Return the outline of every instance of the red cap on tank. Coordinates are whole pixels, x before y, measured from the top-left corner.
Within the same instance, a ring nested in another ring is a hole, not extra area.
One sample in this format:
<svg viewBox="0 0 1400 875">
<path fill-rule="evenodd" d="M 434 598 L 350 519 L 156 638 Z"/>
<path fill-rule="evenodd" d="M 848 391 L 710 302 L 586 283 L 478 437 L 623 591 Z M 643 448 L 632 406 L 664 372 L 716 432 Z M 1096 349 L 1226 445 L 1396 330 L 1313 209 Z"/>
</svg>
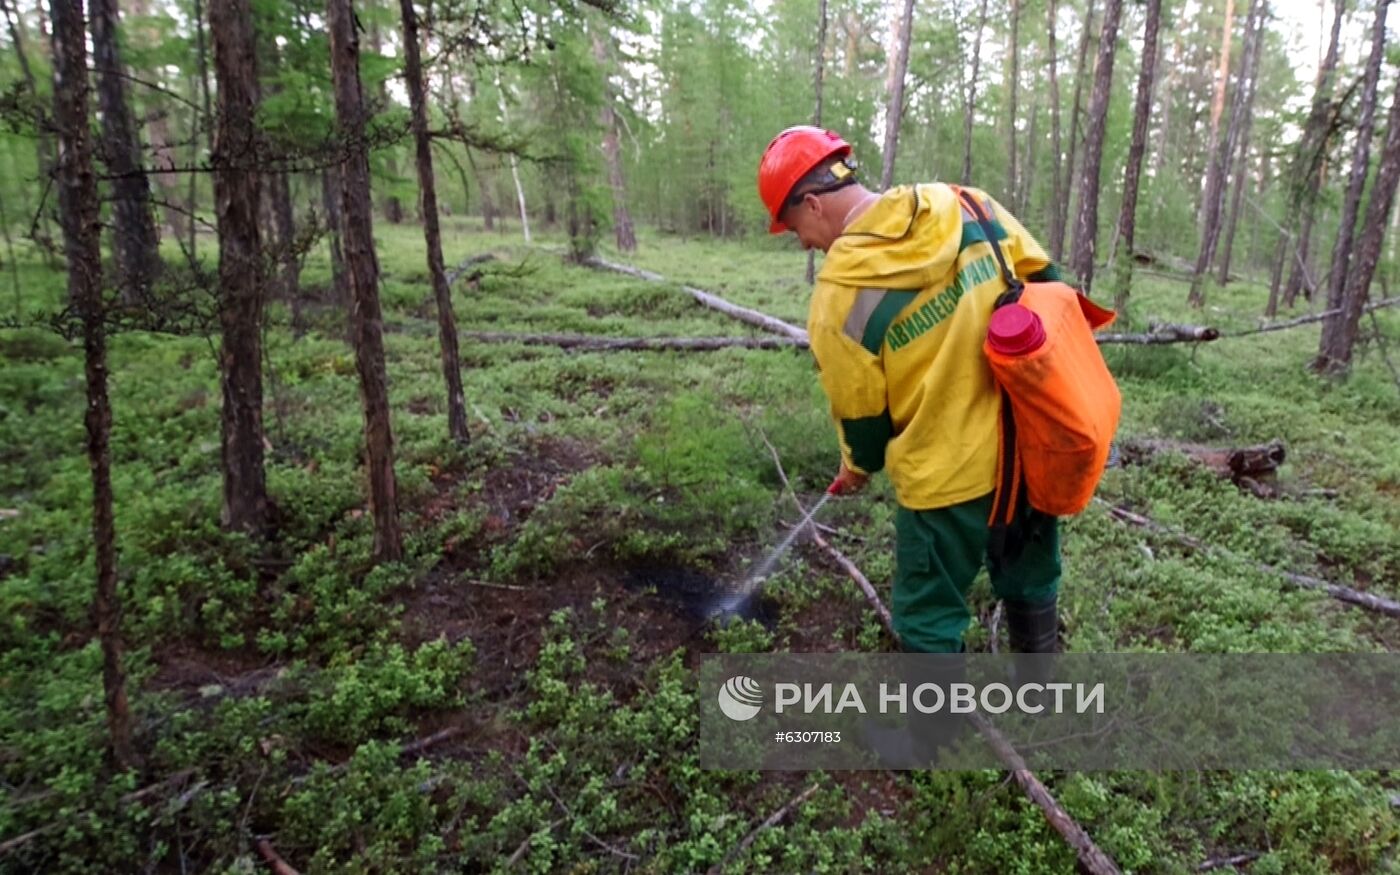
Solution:
<svg viewBox="0 0 1400 875">
<path fill-rule="evenodd" d="M 1003 355 L 1014 356 L 1025 355 L 1041 347 L 1046 339 L 1046 333 L 1038 314 L 1018 303 L 1002 306 L 993 312 L 988 326 L 988 341 L 993 351 Z"/>
</svg>

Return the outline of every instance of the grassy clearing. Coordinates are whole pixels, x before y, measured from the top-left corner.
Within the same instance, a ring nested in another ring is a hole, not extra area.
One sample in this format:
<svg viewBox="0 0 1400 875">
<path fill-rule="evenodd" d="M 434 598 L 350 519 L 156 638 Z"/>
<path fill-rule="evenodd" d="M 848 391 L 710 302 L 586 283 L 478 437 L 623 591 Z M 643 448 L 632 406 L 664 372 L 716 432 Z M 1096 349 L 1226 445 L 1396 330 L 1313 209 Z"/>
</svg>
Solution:
<svg viewBox="0 0 1400 875">
<path fill-rule="evenodd" d="M 648 568 L 737 577 L 796 519 L 762 440 L 772 440 L 799 492 L 813 498 L 833 473 L 837 453 L 809 356 L 793 351 L 574 353 L 515 344 L 463 344 L 473 445 L 450 446 L 420 238 L 413 227 L 378 227 L 407 559 L 372 571 L 359 454 L 361 428 L 352 357 L 333 309 L 312 310 L 317 330 L 294 341 L 279 304 L 268 337 L 269 483 L 283 520 L 279 541 L 263 552 L 218 530 L 218 369 L 205 339 L 125 335 L 112 343 L 115 483 L 121 571 L 145 776 L 101 781 L 102 704 L 97 645 L 85 630 L 91 587 L 80 351 L 40 331 L 0 332 L 0 505 L 19 513 L 0 522 L 1 837 L 54 825 L 0 863 L 17 871 L 249 870 L 260 834 L 303 872 L 503 870 L 514 855 L 526 871 L 698 871 L 717 863 L 754 825 L 815 779 L 824 787 L 788 824 L 764 832 L 730 871 L 1070 872 L 1072 856 L 999 772 L 801 776 L 699 771 L 694 753 L 696 708 L 685 659 L 703 650 L 883 648 L 888 645 L 854 588 L 813 554 L 796 550 L 771 584 L 779 621 L 710 633 L 649 584 Z M 1226 444 L 1286 441 L 1285 479 L 1337 494 L 1263 503 L 1173 457 L 1110 473 L 1099 494 L 1232 552 L 1230 559 L 1204 557 L 1116 524 L 1098 507 L 1067 524 L 1064 617 L 1072 650 L 1297 651 L 1395 649 L 1395 626 L 1257 571 L 1263 561 L 1400 597 L 1400 393 L 1373 349 L 1347 384 L 1324 384 L 1304 372 L 1318 333 L 1314 327 L 1190 348 L 1114 349 L 1108 355 L 1125 393 L 1124 434 Z M 1331 773 L 1047 774 L 1047 784 L 1127 871 L 1183 872 L 1212 855 L 1259 851 L 1252 873 L 1399 871 L 1400 825 L 1387 799 L 1390 775 Z M 448 263 L 488 249 L 499 256 L 476 287 L 456 289 L 463 329 L 642 335 L 748 334 L 666 286 L 583 270 L 458 222 L 446 234 Z M 634 262 L 801 324 L 805 319 L 804 255 L 790 248 L 649 236 Z M 838 544 L 885 590 L 892 566 L 892 496 L 882 480 L 864 497 L 839 502 L 826 514 Z M 1262 308 L 1263 289 L 1243 283 L 1215 293 L 1205 314 L 1185 309 L 1185 285 L 1147 277 L 1134 289 L 1134 317 L 1245 327 Z M 21 264 L 25 307 L 36 310 L 60 300 L 64 279 L 34 261 Z M 122 793 L 189 769 L 188 777 L 138 804 L 123 804 Z M 401 744 L 455 726 L 462 734 L 406 757 Z M 304 280 L 324 286 L 329 270 L 314 262 Z M 968 646 L 986 647 L 986 630 L 974 624 Z M 990 591 L 978 587 L 977 609 L 990 613 Z M 1380 316 L 1392 336 L 1400 315 Z"/>
</svg>

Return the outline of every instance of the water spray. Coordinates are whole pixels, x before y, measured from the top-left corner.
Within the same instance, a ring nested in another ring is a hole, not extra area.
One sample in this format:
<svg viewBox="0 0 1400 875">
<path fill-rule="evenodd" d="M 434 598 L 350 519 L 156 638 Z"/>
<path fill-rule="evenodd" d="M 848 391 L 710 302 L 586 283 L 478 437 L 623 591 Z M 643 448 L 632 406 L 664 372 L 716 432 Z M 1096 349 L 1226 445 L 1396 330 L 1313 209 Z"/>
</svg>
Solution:
<svg viewBox="0 0 1400 875">
<path fill-rule="evenodd" d="M 821 498 L 789 532 L 784 538 L 747 577 L 744 581 L 722 595 L 707 613 L 708 617 L 725 626 L 736 617 L 744 614 L 752 601 L 781 557 L 787 552 L 800 534 L 811 524 L 813 519 L 832 496 L 828 491 Z"/>
</svg>

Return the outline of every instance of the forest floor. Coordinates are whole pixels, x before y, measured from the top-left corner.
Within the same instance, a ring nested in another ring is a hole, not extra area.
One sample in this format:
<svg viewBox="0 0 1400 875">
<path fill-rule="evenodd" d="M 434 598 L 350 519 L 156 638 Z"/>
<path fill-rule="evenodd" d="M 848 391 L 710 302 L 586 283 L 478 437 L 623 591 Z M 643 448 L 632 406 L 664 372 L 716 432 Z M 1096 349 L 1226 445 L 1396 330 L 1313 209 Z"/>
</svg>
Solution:
<svg viewBox="0 0 1400 875">
<path fill-rule="evenodd" d="M 1002 771 L 796 774 L 701 770 L 697 756 L 696 654 L 716 651 L 889 649 L 890 643 L 857 588 L 809 545 L 791 550 L 768 585 L 767 619 L 714 628 L 696 607 L 715 583 L 739 579 L 797 520 L 765 443 L 771 441 L 804 502 L 817 497 L 836 469 L 836 444 L 806 351 L 594 352 L 464 341 L 462 355 L 472 435 L 467 448 L 448 441 L 431 294 L 416 227 L 377 226 L 401 505 L 408 545 L 404 562 L 373 569 L 360 463 L 361 423 L 353 355 L 344 341 L 344 314 L 328 303 L 328 265 L 312 258 L 302 282 L 327 305 L 308 308 L 313 330 L 294 338 L 285 306 L 272 306 L 265 369 L 268 482 L 282 524 L 273 543 L 259 546 L 220 531 L 218 365 L 206 338 L 127 333 L 112 340 L 113 455 L 120 565 L 142 773 L 104 781 L 100 649 L 86 629 L 92 582 L 81 350 L 39 329 L 0 332 L 0 837 L 0 872 L 245 872 L 262 865 L 259 838 L 301 872 L 556 871 L 748 871 L 1041 873 L 1074 871 L 1074 855 Z M 1284 499 L 1263 500 L 1171 453 L 1108 473 L 1099 496 L 1229 552 L 1203 553 L 1117 522 L 1098 504 L 1066 524 L 1062 618 L 1070 651 L 1385 651 L 1400 648 L 1397 622 L 1291 586 L 1260 562 L 1400 598 L 1400 388 L 1374 342 L 1344 384 L 1307 374 L 1318 326 L 1198 345 L 1106 350 L 1125 397 L 1122 436 L 1225 446 L 1285 442 Z M 1400 779 L 1386 772 L 1044 773 L 1045 784 L 1126 872 L 1183 872 L 1239 854 L 1248 873 L 1400 872 Z M 673 287 L 566 265 L 555 255 L 459 219 L 444 235 L 449 265 L 485 251 L 497 256 L 453 291 L 461 330 L 640 336 L 751 336 L 751 329 L 701 308 Z M 723 242 L 645 235 L 633 263 L 803 325 L 807 297 L 801 252 L 765 241 Z M 828 505 L 829 537 L 887 596 L 893 561 L 893 496 L 882 477 L 864 495 Z M 1144 275 L 1133 289 L 1133 317 L 1238 329 L 1255 325 L 1266 290 L 1246 280 L 1212 292 L 1205 311 L 1187 309 L 1185 283 Z M 65 281 L 36 258 L 19 263 L 18 296 L 26 312 L 56 306 Z M 818 792 L 739 854 L 730 853 L 755 826 L 812 783 Z M 983 580 L 973 604 L 985 620 L 995 605 Z M 969 650 L 988 649 L 986 622 L 969 631 Z M 1379 313 L 1391 337 L 1400 333 L 1400 313 Z"/>
</svg>

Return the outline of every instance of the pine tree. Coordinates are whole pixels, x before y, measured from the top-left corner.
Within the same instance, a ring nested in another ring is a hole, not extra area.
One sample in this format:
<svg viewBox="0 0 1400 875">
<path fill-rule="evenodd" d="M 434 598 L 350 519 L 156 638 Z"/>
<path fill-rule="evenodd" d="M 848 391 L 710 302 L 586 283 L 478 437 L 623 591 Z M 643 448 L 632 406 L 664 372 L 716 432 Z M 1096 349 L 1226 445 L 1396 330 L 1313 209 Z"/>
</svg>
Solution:
<svg viewBox="0 0 1400 875">
<path fill-rule="evenodd" d="M 379 268 L 373 240 L 368 155 L 365 142 L 366 112 L 359 63 L 359 38 L 351 0 L 327 0 L 327 22 L 330 38 L 331 66 L 341 147 L 347 155 L 340 172 L 342 234 L 347 277 L 351 296 L 351 329 L 363 406 L 367 472 L 374 529 L 373 559 L 377 562 L 398 561 L 404 552 L 398 514 L 393 441 L 384 358 L 383 329 L 378 290 Z"/>
</svg>

